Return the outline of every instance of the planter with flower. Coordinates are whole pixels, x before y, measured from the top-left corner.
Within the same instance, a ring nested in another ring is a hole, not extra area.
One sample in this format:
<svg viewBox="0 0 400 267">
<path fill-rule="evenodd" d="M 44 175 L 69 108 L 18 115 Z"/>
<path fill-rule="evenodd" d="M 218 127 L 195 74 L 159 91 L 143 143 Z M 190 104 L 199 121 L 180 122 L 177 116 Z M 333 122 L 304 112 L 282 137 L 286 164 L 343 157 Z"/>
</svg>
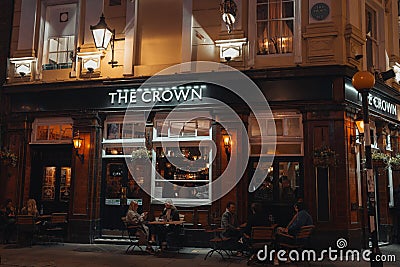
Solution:
<svg viewBox="0 0 400 267">
<path fill-rule="evenodd" d="M 2 149 L 1 151 L 0 149 L 0 158 L 3 165 L 9 166 L 16 167 L 18 162 L 18 156 L 10 151 L 6 149 Z"/>
<path fill-rule="evenodd" d="M 326 146 L 313 150 L 313 162 L 314 166 L 319 167 L 326 168 L 334 166 L 336 166 L 336 155 L 335 151 L 330 148 Z"/>
<path fill-rule="evenodd" d="M 394 157 L 390 157 L 388 163 L 388 164 L 392 170 L 393 171 L 400 171 L 400 154 L 396 154 Z"/>
<path fill-rule="evenodd" d="M 385 168 L 389 166 L 389 159 L 390 159 L 389 155 L 386 154 L 381 152 L 373 152 L 372 155 L 373 166 L 376 167 L 380 167 Z"/>
</svg>

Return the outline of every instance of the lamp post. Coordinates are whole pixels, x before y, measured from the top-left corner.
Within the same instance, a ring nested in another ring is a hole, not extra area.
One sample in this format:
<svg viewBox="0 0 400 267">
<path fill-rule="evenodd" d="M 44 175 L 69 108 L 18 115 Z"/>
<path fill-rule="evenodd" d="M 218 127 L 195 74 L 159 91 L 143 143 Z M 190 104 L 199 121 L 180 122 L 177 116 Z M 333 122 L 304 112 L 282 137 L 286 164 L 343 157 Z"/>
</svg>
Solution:
<svg viewBox="0 0 400 267">
<path fill-rule="evenodd" d="M 375 78 L 373 74 L 367 71 L 359 71 L 352 77 L 352 83 L 355 89 L 361 94 L 362 98 L 362 104 L 364 128 L 364 137 L 365 153 L 366 163 L 367 185 L 368 214 L 369 228 L 369 233 L 372 243 L 372 248 L 370 260 L 371 266 L 383 266 L 383 263 L 380 261 L 374 261 L 377 255 L 381 255 L 381 253 L 378 245 L 377 222 L 376 206 L 375 195 L 375 180 L 372 167 L 371 137 L 370 132 L 369 120 L 368 101 L 368 97 L 370 89 L 374 86 L 375 82 Z"/>
</svg>

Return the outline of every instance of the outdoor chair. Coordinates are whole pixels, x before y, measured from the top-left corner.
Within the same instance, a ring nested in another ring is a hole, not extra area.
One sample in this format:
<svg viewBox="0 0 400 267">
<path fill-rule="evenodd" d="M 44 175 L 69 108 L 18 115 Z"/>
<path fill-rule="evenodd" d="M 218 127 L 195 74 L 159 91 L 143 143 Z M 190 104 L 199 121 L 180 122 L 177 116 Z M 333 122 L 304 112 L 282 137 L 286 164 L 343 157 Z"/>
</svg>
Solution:
<svg viewBox="0 0 400 267">
<path fill-rule="evenodd" d="M 281 248 L 290 249 L 302 249 L 307 245 L 310 238 L 315 227 L 314 225 L 311 225 L 307 226 L 302 226 L 299 232 L 296 236 L 292 236 L 287 234 L 280 234 L 285 236 L 285 241 L 278 244 Z"/>
<path fill-rule="evenodd" d="M 30 215 L 18 215 L 16 216 L 17 236 L 17 241 L 18 245 L 26 246 L 27 245 L 32 246 L 35 236 L 37 232 L 37 227 L 35 223 L 34 217 Z"/>
<path fill-rule="evenodd" d="M 128 233 L 129 245 L 126 250 L 125 253 L 127 254 L 131 252 L 133 252 L 136 247 L 140 249 L 141 252 L 145 252 L 144 251 L 142 247 L 147 245 L 147 239 L 146 235 L 144 231 L 140 225 L 130 225 L 126 222 L 126 218 L 125 217 L 121 217 L 121 219 L 123 223 L 125 228 L 123 232 L 127 232 Z"/>
<path fill-rule="evenodd" d="M 230 251 L 229 247 L 230 247 L 231 238 L 224 237 L 221 235 L 224 230 L 223 228 L 218 228 L 216 229 L 212 229 L 204 231 L 207 233 L 211 233 L 213 234 L 213 238 L 209 240 L 210 245 L 211 249 L 205 256 L 204 259 L 205 260 L 209 257 L 211 257 L 214 253 L 214 252 L 219 254 L 224 261 L 226 258 L 230 258 Z"/>
<path fill-rule="evenodd" d="M 275 238 L 275 230 L 277 225 L 273 225 L 268 227 L 266 226 L 256 226 L 252 227 L 251 231 L 251 235 L 249 244 L 250 254 L 251 255 L 248 261 L 247 260 L 247 265 L 249 265 L 257 261 L 257 257 L 256 256 L 258 251 L 266 246 L 272 248 Z"/>
<path fill-rule="evenodd" d="M 293 250 L 301 251 L 302 250 L 307 246 L 308 246 L 311 236 L 315 227 L 314 225 L 311 225 L 307 226 L 303 226 L 295 237 L 288 234 L 279 234 L 284 237 L 283 241 L 278 243 L 278 245 L 280 249 Z M 296 261 L 297 266 L 300 262 L 301 261 Z M 309 264 L 307 260 L 306 262 Z"/>
</svg>

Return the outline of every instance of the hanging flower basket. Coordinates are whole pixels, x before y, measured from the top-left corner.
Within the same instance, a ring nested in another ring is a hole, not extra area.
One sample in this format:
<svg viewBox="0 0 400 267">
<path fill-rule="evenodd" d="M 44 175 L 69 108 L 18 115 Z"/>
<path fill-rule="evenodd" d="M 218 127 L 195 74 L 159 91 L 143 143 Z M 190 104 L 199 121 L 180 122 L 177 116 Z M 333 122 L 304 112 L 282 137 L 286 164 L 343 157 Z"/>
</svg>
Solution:
<svg viewBox="0 0 400 267">
<path fill-rule="evenodd" d="M 390 167 L 392 170 L 393 171 L 400 171 L 400 154 L 395 155 L 394 157 L 390 157 L 388 161 L 388 163 Z"/>
<path fill-rule="evenodd" d="M 319 167 L 326 168 L 336 166 L 337 161 L 336 160 L 336 155 L 335 151 L 334 151 L 328 147 L 325 146 L 314 150 L 313 155 L 313 163 L 315 167 Z"/>
<path fill-rule="evenodd" d="M 6 149 L 2 149 L 1 151 L 0 149 L 0 159 L 3 165 L 4 164 L 6 166 L 16 167 L 18 162 L 18 156 L 15 154 Z"/>
<path fill-rule="evenodd" d="M 372 155 L 373 167 L 380 168 L 385 168 L 389 167 L 389 159 L 390 159 L 389 155 L 388 155 L 384 153 L 378 152 L 373 152 Z"/>
<path fill-rule="evenodd" d="M 141 159 L 150 159 L 152 157 L 152 153 L 151 150 L 148 150 L 144 148 L 139 148 L 141 149 L 134 150 L 131 155 L 132 159 L 131 157 L 132 160 Z"/>
</svg>

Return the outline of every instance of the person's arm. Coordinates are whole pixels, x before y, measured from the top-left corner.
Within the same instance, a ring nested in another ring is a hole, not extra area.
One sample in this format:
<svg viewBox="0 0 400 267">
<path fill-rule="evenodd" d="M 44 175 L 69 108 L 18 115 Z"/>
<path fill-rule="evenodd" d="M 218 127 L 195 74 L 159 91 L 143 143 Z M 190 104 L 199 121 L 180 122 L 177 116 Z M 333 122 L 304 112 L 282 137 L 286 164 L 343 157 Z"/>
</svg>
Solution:
<svg viewBox="0 0 400 267">
<path fill-rule="evenodd" d="M 296 217 L 296 218 L 293 222 L 288 228 L 288 233 L 292 235 L 296 235 L 298 231 L 299 231 L 301 227 L 305 225 L 306 223 L 307 218 L 303 213 L 299 212 Z"/>
</svg>

